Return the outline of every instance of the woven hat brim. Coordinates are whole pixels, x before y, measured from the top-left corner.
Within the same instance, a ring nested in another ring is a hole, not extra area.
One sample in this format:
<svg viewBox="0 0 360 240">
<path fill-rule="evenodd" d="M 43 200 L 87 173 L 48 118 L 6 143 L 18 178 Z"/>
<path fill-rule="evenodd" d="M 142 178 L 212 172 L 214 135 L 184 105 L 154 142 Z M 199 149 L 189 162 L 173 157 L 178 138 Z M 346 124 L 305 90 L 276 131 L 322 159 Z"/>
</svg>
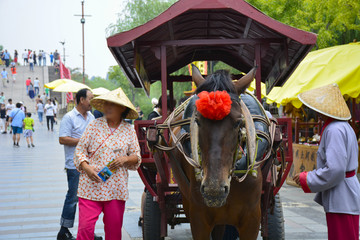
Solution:
<svg viewBox="0 0 360 240">
<path fill-rule="evenodd" d="M 101 112 L 104 112 L 104 106 L 106 102 L 110 102 L 116 104 L 129 108 L 130 110 L 126 117 L 126 119 L 136 119 L 139 117 L 138 113 L 133 105 L 122 90 L 121 88 L 120 88 L 99 96 L 91 100 L 91 105 L 96 109 Z M 122 99 L 115 97 L 119 95 L 120 94 Z"/>
<path fill-rule="evenodd" d="M 322 111 L 312 106 L 303 100 L 299 94 L 298 96 L 299 100 L 305 105 L 309 108 L 323 115 L 339 120 L 343 121 L 347 121 L 351 119 L 351 115 L 348 117 L 341 117 L 333 115 L 330 114 Z"/>
<path fill-rule="evenodd" d="M 322 87 L 306 91 L 298 95 L 298 99 L 305 105 L 311 109 L 319 113 L 324 115 L 338 120 L 345 121 L 351 119 L 351 114 L 349 109 L 345 101 L 337 84 L 331 84 Z"/>
</svg>

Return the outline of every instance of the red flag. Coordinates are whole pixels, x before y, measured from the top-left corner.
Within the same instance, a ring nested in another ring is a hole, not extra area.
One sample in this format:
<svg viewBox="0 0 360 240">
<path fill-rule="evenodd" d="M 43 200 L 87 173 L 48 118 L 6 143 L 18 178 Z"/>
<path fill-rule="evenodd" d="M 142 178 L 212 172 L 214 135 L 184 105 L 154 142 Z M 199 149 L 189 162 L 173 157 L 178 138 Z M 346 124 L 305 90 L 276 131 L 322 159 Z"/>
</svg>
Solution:
<svg viewBox="0 0 360 240">
<path fill-rule="evenodd" d="M 65 67 L 66 66 L 62 63 L 61 58 L 62 57 L 59 57 L 60 63 L 60 78 L 63 79 L 71 79 L 71 73 L 69 69 Z M 67 104 L 70 100 L 73 100 L 73 96 L 72 92 L 67 92 L 66 95 L 66 100 Z"/>
</svg>

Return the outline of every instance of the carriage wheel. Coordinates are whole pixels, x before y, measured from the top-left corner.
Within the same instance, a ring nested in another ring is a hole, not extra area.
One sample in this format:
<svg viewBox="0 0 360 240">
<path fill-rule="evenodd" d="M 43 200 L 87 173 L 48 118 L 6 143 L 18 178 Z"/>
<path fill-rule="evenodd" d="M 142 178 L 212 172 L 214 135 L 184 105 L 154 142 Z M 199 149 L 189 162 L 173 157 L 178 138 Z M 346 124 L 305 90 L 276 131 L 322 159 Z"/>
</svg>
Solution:
<svg viewBox="0 0 360 240">
<path fill-rule="evenodd" d="M 159 206 L 157 202 L 153 201 L 153 198 L 150 192 L 146 191 L 146 196 L 144 209 L 143 226 L 143 239 L 148 240 L 155 240 L 164 239 L 160 237 L 160 230 L 161 214 Z"/>
<path fill-rule="evenodd" d="M 285 238 L 284 218 L 283 215 L 282 205 L 279 193 L 275 196 L 274 209 L 274 211 L 272 215 L 269 208 L 268 213 L 268 237 L 262 239 L 266 240 L 284 240 Z"/>
</svg>

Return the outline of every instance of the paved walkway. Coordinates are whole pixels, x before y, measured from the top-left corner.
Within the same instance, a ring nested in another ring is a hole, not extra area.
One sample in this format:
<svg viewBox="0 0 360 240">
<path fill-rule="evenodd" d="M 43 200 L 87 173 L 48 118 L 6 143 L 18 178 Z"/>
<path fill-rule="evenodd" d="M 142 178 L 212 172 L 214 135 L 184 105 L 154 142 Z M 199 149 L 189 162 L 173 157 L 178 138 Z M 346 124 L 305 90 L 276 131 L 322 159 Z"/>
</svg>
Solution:
<svg viewBox="0 0 360 240">
<path fill-rule="evenodd" d="M 64 160 L 63 148 L 58 144 L 58 124 L 55 128 L 55 132 L 48 132 L 45 126 L 39 126 L 36 116 L 35 148 L 27 148 L 25 141 L 22 136 L 19 148 L 13 148 L 10 134 L 0 136 L 0 239 L 55 239 L 59 226 L 59 220 L 66 191 L 66 176 L 63 170 Z M 325 218 L 322 208 L 312 201 L 313 195 L 303 194 L 299 189 L 285 184 L 280 193 L 282 198 L 284 210 L 286 231 L 286 239 L 327 239 Z M 124 239 L 141 239 L 141 228 L 136 225 L 140 212 L 140 198 L 143 191 L 143 185 L 136 172 L 130 172 L 129 186 L 130 192 L 130 198 L 126 205 L 124 224 Z M 173 230 L 169 229 L 169 239 L 191 239 L 189 224 L 182 224 Z M 104 236 L 101 217 L 96 226 L 96 234 Z M 76 223 L 72 231 L 76 234 L 77 226 L 77 217 Z"/>
</svg>

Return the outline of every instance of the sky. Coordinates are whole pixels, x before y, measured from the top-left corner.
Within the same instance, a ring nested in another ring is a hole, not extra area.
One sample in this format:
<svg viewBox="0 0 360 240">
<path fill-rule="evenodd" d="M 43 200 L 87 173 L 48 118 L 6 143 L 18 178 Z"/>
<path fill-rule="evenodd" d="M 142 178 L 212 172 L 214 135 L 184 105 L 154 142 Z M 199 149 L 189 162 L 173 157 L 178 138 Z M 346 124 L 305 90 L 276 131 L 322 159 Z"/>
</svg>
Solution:
<svg viewBox="0 0 360 240">
<path fill-rule="evenodd" d="M 15 49 L 18 50 L 20 59 L 24 49 L 31 49 L 36 51 L 43 50 L 48 53 L 53 52 L 56 48 L 63 56 L 63 50 L 62 46 L 59 42 L 65 40 L 66 62 L 66 66 L 73 68 L 80 68 L 82 73 L 82 28 L 79 17 L 74 16 L 74 14 L 81 14 L 81 0 L 0 0 L 1 19 L 0 24 L 0 44 L 13 55 Z M 90 77 L 95 76 L 106 77 L 109 66 L 118 65 L 107 47 L 105 30 L 111 23 L 115 23 L 117 18 L 117 14 L 121 12 L 124 6 L 124 0 L 85 0 L 85 14 L 92 16 L 86 18 L 85 29 L 85 71 Z M 47 60 L 49 63 L 49 56 Z"/>
</svg>

